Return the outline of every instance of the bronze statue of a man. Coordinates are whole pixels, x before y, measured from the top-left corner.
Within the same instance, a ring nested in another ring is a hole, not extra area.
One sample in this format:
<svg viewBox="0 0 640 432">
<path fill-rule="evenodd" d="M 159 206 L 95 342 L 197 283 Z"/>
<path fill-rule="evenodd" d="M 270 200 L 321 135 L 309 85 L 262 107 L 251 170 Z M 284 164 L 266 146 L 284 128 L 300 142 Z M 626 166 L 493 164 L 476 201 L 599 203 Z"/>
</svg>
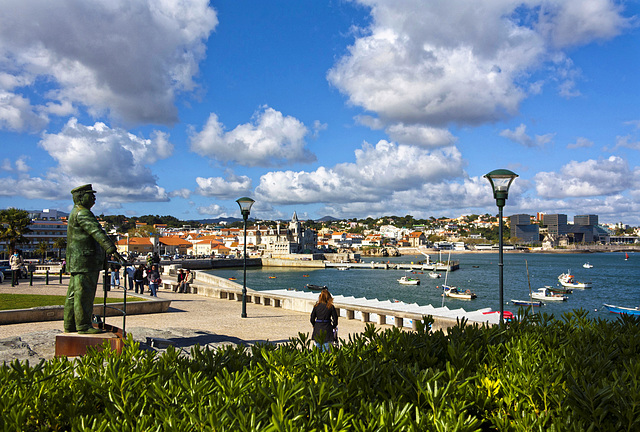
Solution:
<svg viewBox="0 0 640 432">
<path fill-rule="evenodd" d="M 92 317 L 93 307 L 100 271 L 104 269 L 107 254 L 112 254 L 122 262 L 122 258 L 116 253 L 116 246 L 106 234 L 90 209 L 96 202 L 95 193 L 90 183 L 76 188 L 71 191 L 73 198 L 74 206 L 68 218 L 67 239 L 67 267 L 70 277 L 64 312 L 64 331 L 84 334 L 101 333 L 103 330 L 92 327 Z"/>
</svg>

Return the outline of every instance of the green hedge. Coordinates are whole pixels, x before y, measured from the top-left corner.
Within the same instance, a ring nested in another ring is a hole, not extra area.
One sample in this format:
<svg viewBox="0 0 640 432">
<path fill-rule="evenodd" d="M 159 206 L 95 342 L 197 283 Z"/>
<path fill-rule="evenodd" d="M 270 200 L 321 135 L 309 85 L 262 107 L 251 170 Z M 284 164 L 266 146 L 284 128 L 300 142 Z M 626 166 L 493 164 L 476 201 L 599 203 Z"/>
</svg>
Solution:
<svg viewBox="0 0 640 432">
<path fill-rule="evenodd" d="M 6 430 L 71 430 L 116 431 L 140 430 L 295 431 L 640 431 L 640 319 L 626 316 L 614 321 L 589 318 L 586 311 L 574 311 L 557 320 L 545 315 L 525 316 L 522 322 L 503 327 L 481 328 L 459 324 L 447 334 L 393 330 L 378 331 L 370 324 L 364 333 L 343 342 L 340 348 L 324 354 L 309 348 L 306 334 L 282 346 L 228 347 L 217 350 L 193 348 L 190 358 L 171 348 L 163 355 L 141 350 L 130 340 L 123 354 L 93 353 L 75 361 L 56 359 L 34 365 L 17 362 L 0 367 L 0 422 Z"/>
</svg>

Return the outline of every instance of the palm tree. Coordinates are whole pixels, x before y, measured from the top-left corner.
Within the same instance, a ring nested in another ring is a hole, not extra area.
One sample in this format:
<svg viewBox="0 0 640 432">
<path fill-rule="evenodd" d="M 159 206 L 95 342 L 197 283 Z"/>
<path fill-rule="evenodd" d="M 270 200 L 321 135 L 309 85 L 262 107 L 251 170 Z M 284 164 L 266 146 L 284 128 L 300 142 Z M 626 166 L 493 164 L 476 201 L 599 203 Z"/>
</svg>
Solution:
<svg viewBox="0 0 640 432">
<path fill-rule="evenodd" d="M 45 261 L 47 256 L 47 252 L 48 252 L 50 248 L 48 243 L 44 241 L 43 241 L 38 244 L 38 247 L 36 251 L 36 252 L 42 255 L 43 259 L 43 264 Z"/>
<path fill-rule="evenodd" d="M 53 244 L 53 247 L 58 250 L 58 259 L 61 259 L 61 251 L 62 249 L 66 249 L 67 244 L 66 239 L 61 237 L 56 239 Z"/>
<path fill-rule="evenodd" d="M 29 228 L 30 222 L 27 211 L 13 208 L 8 209 L 0 210 L 0 241 L 1 241 L 8 245 L 9 252 L 15 250 L 17 244 L 26 243 L 27 239 L 23 235 L 31 231 Z"/>
</svg>

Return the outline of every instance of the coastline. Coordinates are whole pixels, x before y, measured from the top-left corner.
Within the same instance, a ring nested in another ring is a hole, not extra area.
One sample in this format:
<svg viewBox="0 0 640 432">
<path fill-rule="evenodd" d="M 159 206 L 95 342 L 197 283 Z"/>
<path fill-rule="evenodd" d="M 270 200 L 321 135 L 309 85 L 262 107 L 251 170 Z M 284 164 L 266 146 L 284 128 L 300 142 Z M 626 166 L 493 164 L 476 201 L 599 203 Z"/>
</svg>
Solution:
<svg viewBox="0 0 640 432">
<path fill-rule="evenodd" d="M 589 246 L 591 247 L 564 249 L 555 249 L 511 250 L 503 250 L 503 253 L 516 254 L 581 254 L 604 253 L 640 252 L 640 246 L 634 246 L 624 247 L 616 246 L 615 248 L 609 246 L 597 247 Z M 449 253 L 449 250 L 428 249 L 406 248 L 398 248 L 398 252 L 402 255 L 423 255 L 423 253 L 432 254 L 437 254 L 441 252 Z M 451 254 L 497 254 L 498 250 L 451 250 Z"/>
</svg>

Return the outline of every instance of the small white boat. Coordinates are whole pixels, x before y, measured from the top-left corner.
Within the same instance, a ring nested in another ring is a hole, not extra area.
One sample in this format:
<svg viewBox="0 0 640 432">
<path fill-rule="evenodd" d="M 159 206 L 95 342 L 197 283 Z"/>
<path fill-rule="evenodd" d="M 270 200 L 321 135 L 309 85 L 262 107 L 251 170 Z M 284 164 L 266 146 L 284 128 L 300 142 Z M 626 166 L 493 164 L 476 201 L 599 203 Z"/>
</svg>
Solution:
<svg viewBox="0 0 640 432">
<path fill-rule="evenodd" d="M 401 278 L 397 280 L 400 284 L 407 285 L 419 285 L 420 283 L 420 279 L 408 277 L 409 276 L 402 276 Z"/>
<path fill-rule="evenodd" d="M 437 278 L 441 278 L 441 274 L 434 271 L 432 271 L 428 273 L 429 277 L 436 279 Z"/>
<path fill-rule="evenodd" d="M 341 266 L 336 268 L 339 269 L 337 270 L 344 271 L 349 270 L 349 267 L 345 266 Z"/>
<path fill-rule="evenodd" d="M 451 287 L 443 284 L 443 288 L 444 292 L 443 295 L 447 297 L 460 299 L 464 299 L 469 300 L 477 298 L 477 295 L 468 289 L 464 291 L 459 290 L 457 287 Z"/>
<path fill-rule="evenodd" d="M 564 301 L 568 300 L 568 296 L 562 294 L 558 294 L 551 292 L 549 285 L 544 287 L 540 288 L 535 292 L 531 293 L 531 298 L 534 299 L 544 301 Z"/>
<path fill-rule="evenodd" d="M 587 261 L 584 265 L 583 263 L 583 267 L 588 269 L 593 268 L 593 265 L 588 262 Z"/>
<path fill-rule="evenodd" d="M 576 281 L 573 275 L 572 276 L 569 271 L 567 273 L 563 273 L 557 277 L 561 285 L 568 288 L 583 289 L 587 289 L 592 288 L 592 282 L 582 282 Z"/>
</svg>

